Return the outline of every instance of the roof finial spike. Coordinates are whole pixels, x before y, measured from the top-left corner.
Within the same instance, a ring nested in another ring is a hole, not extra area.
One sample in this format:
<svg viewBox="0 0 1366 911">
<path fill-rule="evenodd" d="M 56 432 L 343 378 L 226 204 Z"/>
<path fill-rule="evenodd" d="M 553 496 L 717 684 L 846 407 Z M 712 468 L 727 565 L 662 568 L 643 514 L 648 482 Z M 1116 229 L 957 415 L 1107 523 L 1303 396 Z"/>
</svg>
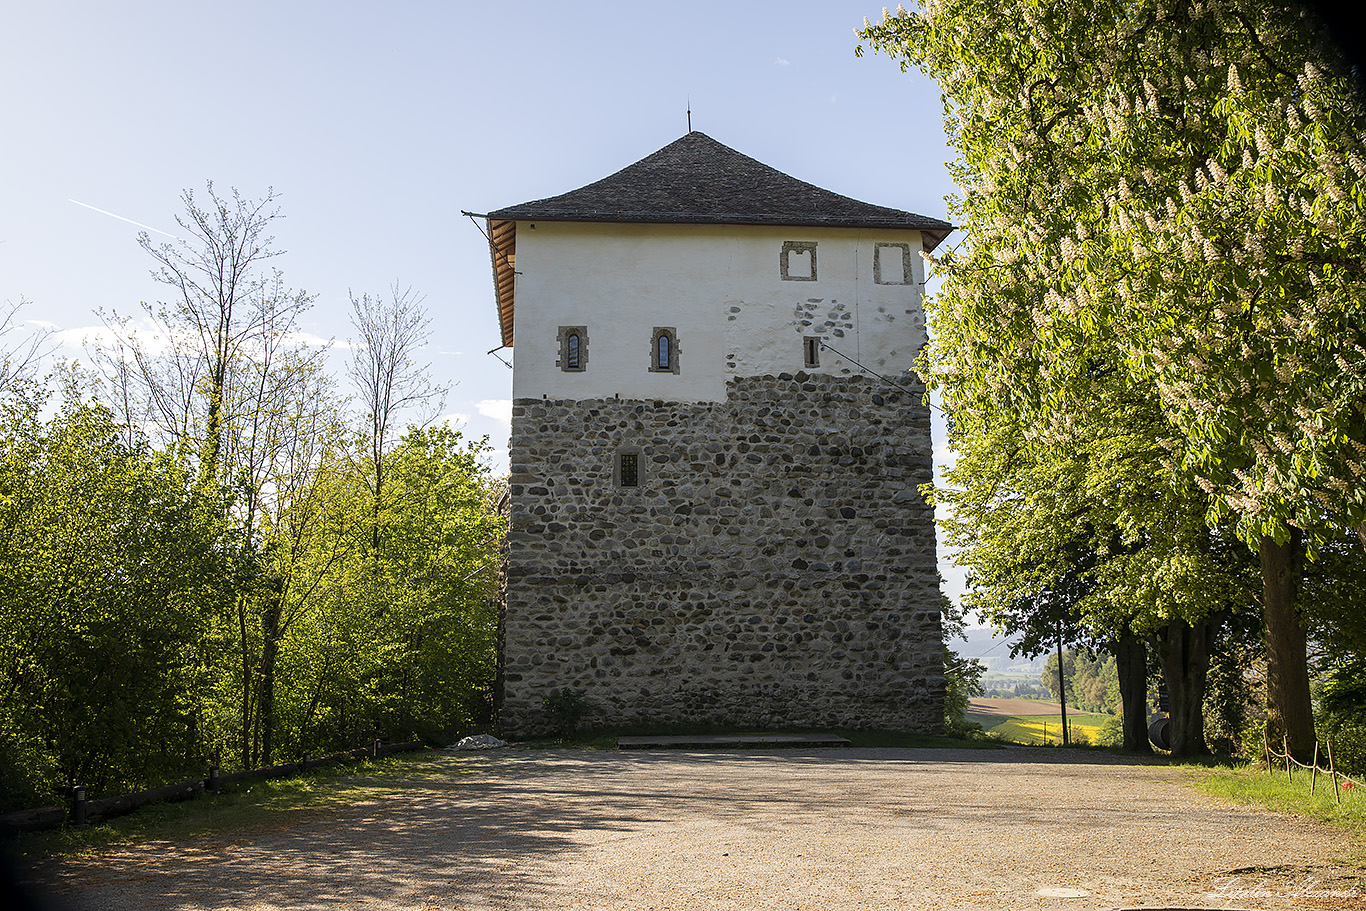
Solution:
<svg viewBox="0 0 1366 911">
<path fill-rule="evenodd" d="M 692 133 L 691 124 L 690 95 L 687 100 L 687 124 L 688 132 Z"/>
</svg>

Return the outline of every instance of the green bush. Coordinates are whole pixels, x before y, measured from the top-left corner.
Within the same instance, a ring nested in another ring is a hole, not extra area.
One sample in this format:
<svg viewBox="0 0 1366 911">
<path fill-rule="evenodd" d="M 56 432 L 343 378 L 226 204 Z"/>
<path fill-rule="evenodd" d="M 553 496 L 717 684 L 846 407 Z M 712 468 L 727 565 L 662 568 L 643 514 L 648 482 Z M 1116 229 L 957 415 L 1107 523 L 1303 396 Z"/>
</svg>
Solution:
<svg viewBox="0 0 1366 911">
<path fill-rule="evenodd" d="M 1123 743 L 1123 722 L 1120 716 L 1112 716 L 1101 725 L 1095 737 L 1096 744 L 1105 747 L 1120 747 Z"/>
<path fill-rule="evenodd" d="M 585 690 L 574 690 L 566 687 L 553 692 L 543 698 L 543 705 L 551 720 L 557 734 L 563 738 L 572 737 L 578 730 L 580 724 L 592 711 L 592 704 L 587 698 Z"/>
<path fill-rule="evenodd" d="M 1359 715 L 1345 715 L 1325 712 L 1319 720 L 1318 735 L 1321 741 L 1332 744 L 1334 764 L 1339 771 L 1355 776 L 1366 775 L 1366 719 Z M 1321 756 L 1320 765 L 1327 765 L 1327 756 Z"/>
</svg>

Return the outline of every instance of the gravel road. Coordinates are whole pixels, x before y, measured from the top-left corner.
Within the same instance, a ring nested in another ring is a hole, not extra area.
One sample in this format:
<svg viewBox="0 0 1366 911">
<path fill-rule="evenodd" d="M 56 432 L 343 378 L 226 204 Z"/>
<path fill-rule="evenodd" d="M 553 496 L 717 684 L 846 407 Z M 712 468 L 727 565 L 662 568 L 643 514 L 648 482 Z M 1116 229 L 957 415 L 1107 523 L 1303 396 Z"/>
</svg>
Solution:
<svg viewBox="0 0 1366 911">
<path fill-rule="evenodd" d="M 550 909 L 1112 909 L 1117 908 L 1366 909 L 1366 876 L 1349 861 L 1363 854 L 1338 831 L 1295 818 L 1226 804 L 1182 785 L 1182 771 L 1124 764 L 1110 755 L 1058 750 L 983 751 L 864 749 L 703 753 L 513 750 L 483 754 L 437 754 L 388 797 L 339 809 L 299 811 L 254 831 L 206 835 L 181 843 L 151 843 L 49 865 L 37 873 L 59 907 L 82 909 Z"/>
</svg>

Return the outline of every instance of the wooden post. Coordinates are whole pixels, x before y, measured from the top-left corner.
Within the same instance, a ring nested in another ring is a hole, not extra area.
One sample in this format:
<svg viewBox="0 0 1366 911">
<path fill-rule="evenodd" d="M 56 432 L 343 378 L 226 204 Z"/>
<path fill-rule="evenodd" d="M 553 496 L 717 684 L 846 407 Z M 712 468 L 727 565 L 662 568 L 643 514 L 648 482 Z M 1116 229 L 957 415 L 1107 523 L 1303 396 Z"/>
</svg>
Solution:
<svg viewBox="0 0 1366 911">
<path fill-rule="evenodd" d="M 380 756 L 381 739 L 377 738 L 373 741 L 372 750 L 372 758 L 377 760 Z"/>
<path fill-rule="evenodd" d="M 1288 734 L 1283 735 L 1283 748 L 1285 753 L 1287 777 L 1289 782 L 1293 782 L 1293 774 L 1291 764 L 1291 758 L 1288 749 Z"/>
<path fill-rule="evenodd" d="M 1335 764 L 1333 756 L 1333 742 L 1331 737 L 1327 744 L 1329 767 L 1330 773 L 1333 783 L 1335 801 L 1339 806 L 1341 802 L 1336 773 Z"/>
<path fill-rule="evenodd" d="M 1043 742 L 1045 746 L 1049 743 L 1048 734 L 1048 725 L 1046 721 L 1043 724 Z"/>
<path fill-rule="evenodd" d="M 221 770 L 217 764 L 214 763 L 209 766 L 208 787 L 212 794 L 217 795 L 221 793 Z"/>
<path fill-rule="evenodd" d="M 1316 780 L 1318 769 L 1317 763 L 1319 756 L 1319 745 L 1316 738 L 1313 759 L 1313 764 L 1311 772 L 1311 795 L 1315 794 Z"/>
<path fill-rule="evenodd" d="M 1264 747 L 1264 760 L 1267 766 L 1269 774 L 1271 774 L 1272 770 L 1270 762 L 1269 741 L 1269 737 L 1264 728 L 1263 749 Z"/>
<path fill-rule="evenodd" d="M 85 786 L 75 785 L 72 790 L 72 808 L 71 817 L 73 825 L 80 826 L 86 824 L 87 807 L 86 790 Z"/>
</svg>

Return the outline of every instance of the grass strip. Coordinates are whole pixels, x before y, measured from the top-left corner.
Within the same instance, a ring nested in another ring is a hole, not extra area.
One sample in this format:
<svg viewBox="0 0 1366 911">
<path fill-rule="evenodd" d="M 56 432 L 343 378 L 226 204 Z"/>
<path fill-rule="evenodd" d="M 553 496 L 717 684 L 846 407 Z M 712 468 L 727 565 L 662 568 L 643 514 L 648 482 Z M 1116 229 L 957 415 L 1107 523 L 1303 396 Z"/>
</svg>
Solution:
<svg viewBox="0 0 1366 911">
<path fill-rule="evenodd" d="M 1360 787 L 1341 791 L 1339 803 L 1334 797 L 1332 781 L 1325 775 L 1319 774 L 1314 794 L 1310 792 L 1310 772 L 1299 771 L 1290 782 L 1282 770 L 1269 774 L 1265 769 L 1249 765 L 1232 768 L 1190 768 L 1191 784 L 1205 793 L 1240 804 L 1259 806 L 1280 812 L 1294 814 L 1324 822 L 1345 829 L 1361 842 L 1354 863 L 1366 863 L 1366 793 Z"/>
</svg>

